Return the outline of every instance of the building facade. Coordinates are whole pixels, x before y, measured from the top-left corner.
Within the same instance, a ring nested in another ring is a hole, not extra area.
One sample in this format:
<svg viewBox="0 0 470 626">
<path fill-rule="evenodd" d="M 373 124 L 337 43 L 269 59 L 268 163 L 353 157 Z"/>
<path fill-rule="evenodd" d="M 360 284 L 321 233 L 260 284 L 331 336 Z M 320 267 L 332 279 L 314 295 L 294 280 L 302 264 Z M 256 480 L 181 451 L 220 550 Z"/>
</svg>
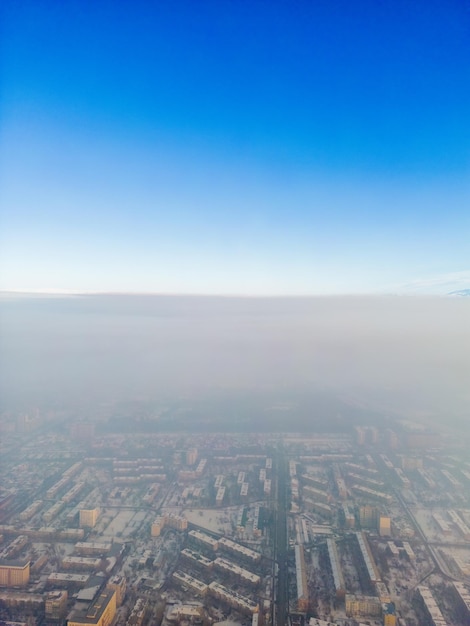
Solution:
<svg viewBox="0 0 470 626">
<path fill-rule="evenodd" d="M 0 586 L 11 587 L 24 586 L 28 584 L 30 576 L 30 562 L 8 561 L 2 560 L 0 563 Z"/>
</svg>

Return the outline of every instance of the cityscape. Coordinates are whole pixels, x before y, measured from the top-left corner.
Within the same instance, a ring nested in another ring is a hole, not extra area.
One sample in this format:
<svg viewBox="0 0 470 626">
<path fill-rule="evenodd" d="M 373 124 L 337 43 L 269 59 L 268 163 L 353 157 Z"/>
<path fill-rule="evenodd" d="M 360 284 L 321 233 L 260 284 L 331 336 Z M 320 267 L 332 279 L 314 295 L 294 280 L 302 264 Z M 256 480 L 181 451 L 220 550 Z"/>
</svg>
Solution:
<svg viewBox="0 0 470 626">
<path fill-rule="evenodd" d="M 0 0 L 0 626 L 470 626 L 470 0 Z"/>
<path fill-rule="evenodd" d="M 144 432 L 122 433 L 106 430 L 104 422 L 77 421 L 70 423 L 52 412 L 46 418 L 35 412 L 2 422 L 2 456 L 0 598 L 2 620 L 19 624 L 68 624 L 72 626 L 123 626 L 236 623 L 245 626 L 311 626 L 373 624 L 418 626 L 422 624 L 445 626 L 470 623 L 470 468 L 466 445 L 453 433 L 438 432 L 401 420 L 386 428 L 358 424 L 342 432 L 224 433 L 159 432 L 158 421 Z"/>
</svg>

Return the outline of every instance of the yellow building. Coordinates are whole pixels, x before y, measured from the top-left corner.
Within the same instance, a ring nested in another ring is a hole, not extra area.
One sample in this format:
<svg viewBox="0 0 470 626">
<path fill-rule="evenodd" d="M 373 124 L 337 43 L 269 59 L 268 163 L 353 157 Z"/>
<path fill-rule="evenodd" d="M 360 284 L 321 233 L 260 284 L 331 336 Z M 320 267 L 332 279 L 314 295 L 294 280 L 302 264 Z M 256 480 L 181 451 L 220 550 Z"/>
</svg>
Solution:
<svg viewBox="0 0 470 626">
<path fill-rule="evenodd" d="M 116 612 L 116 592 L 112 589 L 105 589 L 88 608 L 85 614 L 75 614 L 68 622 L 68 626 L 110 626 L 115 618 Z"/>
<path fill-rule="evenodd" d="M 121 606 L 125 596 L 126 592 L 126 579 L 124 576 L 116 575 L 110 578 L 107 584 L 107 589 L 114 590 L 116 593 L 116 602 L 117 606 Z"/>
<path fill-rule="evenodd" d="M 48 592 L 46 596 L 45 607 L 45 614 L 47 619 L 54 620 L 60 620 L 64 617 L 66 613 L 68 596 L 67 591 L 63 590 L 53 591 Z"/>
<path fill-rule="evenodd" d="M 350 594 L 346 594 L 345 599 L 345 605 L 346 615 L 349 617 L 373 617 L 380 616 L 382 612 L 382 606 L 379 599 L 374 596 L 361 596 Z"/>
<path fill-rule="evenodd" d="M 152 524 L 151 529 L 151 535 L 152 537 L 156 537 L 160 536 L 161 532 L 165 525 L 164 517 L 160 516 L 156 518 Z"/>
<path fill-rule="evenodd" d="M 92 528 L 96 525 L 100 512 L 100 508 L 95 508 L 93 509 L 80 509 L 79 514 L 79 526 L 83 528 L 84 527 L 88 527 Z"/>
<path fill-rule="evenodd" d="M 359 516 L 360 524 L 362 528 L 376 528 L 379 515 L 379 509 L 375 506 L 368 505 L 364 505 L 359 507 Z"/>
<path fill-rule="evenodd" d="M 0 586 L 11 587 L 24 586 L 28 584 L 30 576 L 30 561 L 25 562 L 0 560 Z"/>
<path fill-rule="evenodd" d="M 179 531 L 183 531 L 187 530 L 188 526 L 188 522 L 185 517 L 171 514 L 165 516 L 165 522 L 168 527 L 175 529 Z"/>
<path fill-rule="evenodd" d="M 379 516 L 379 535 L 382 536 L 391 536 L 391 518 L 387 516 L 381 516 L 383 515 Z"/>
<path fill-rule="evenodd" d="M 165 526 L 179 531 L 183 531 L 187 530 L 188 524 L 186 517 L 170 514 L 165 515 L 157 517 L 152 524 L 151 529 L 151 537 L 158 537 Z"/>
<path fill-rule="evenodd" d="M 194 465 L 196 463 L 198 456 L 198 450 L 195 448 L 191 448 L 187 450 L 186 455 L 186 464 L 190 466 Z"/>
<path fill-rule="evenodd" d="M 296 573 L 297 595 L 297 609 L 301 612 L 307 612 L 309 604 L 309 599 L 308 586 L 303 545 L 296 544 L 295 547 L 295 561 Z"/>
<path fill-rule="evenodd" d="M 396 619 L 395 604 L 393 603 L 387 603 L 383 605 L 383 610 L 384 626 L 396 626 L 397 618 Z"/>
</svg>

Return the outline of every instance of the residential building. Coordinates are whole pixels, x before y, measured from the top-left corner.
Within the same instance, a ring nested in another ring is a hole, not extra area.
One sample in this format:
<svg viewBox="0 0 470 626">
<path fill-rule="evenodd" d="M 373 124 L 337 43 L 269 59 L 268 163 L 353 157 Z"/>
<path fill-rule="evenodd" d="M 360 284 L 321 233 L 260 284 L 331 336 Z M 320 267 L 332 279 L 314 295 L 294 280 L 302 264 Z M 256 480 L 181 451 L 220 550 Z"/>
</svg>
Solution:
<svg viewBox="0 0 470 626">
<path fill-rule="evenodd" d="M 30 576 L 30 561 L 12 561 L 0 560 L 0 586 L 11 587 L 24 586 L 28 584 Z"/>
</svg>

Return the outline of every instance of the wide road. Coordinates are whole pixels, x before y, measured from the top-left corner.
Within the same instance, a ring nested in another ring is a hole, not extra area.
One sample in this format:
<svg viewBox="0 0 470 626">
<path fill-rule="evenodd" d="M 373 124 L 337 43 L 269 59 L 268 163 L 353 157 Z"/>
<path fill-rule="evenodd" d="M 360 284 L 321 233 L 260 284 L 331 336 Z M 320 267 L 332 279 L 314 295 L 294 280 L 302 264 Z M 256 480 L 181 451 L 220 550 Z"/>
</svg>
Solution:
<svg viewBox="0 0 470 626">
<path fill-rule="evenodd" d="M 288 547 L 287 518 L 287 511 L 289 506 L 287 494 L 287 464 L 283 449 L 280 443 L 276 457 L 276 492 L 275 517 L 274 544 L 274 557 L 278 566 L 278 573 L 275 606 L 275 626 L 286 626 L 287 622 L 288 606 L 288 567 L 287 563 Z"/>
</svg>

